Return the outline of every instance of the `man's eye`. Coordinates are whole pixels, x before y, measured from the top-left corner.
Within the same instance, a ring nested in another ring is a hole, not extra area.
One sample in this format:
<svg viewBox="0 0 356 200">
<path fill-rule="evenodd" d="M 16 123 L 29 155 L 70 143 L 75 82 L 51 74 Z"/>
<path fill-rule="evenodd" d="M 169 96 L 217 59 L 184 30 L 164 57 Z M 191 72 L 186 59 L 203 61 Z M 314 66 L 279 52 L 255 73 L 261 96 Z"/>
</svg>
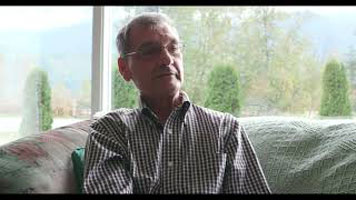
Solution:
<svg viewBox="0 0 356 200">
<path fill-rule="evenodd" d="M 159 47 L 151 46 L 153 47 L 149 47 L 141 49 L 141 51 L 140 51 L 143 56 L 146 56 L 153 55 L 160 52 L 160 47 L 158 46 Z"/>
<path fill-rule="evenodd" d="M 178 51 L 179 50 L 179 46 L 177 45 L 172 45 L 170 48 L 171 51 L 174 52 Z"/>
<path fill-rule="evenodd" d="M 175 45 L 171 45 L 169 48 L 169 51 L 173 53 L 178 53 L 180 51 L 180 47 L 179 44 L 173 44 Z"/>
</svg>

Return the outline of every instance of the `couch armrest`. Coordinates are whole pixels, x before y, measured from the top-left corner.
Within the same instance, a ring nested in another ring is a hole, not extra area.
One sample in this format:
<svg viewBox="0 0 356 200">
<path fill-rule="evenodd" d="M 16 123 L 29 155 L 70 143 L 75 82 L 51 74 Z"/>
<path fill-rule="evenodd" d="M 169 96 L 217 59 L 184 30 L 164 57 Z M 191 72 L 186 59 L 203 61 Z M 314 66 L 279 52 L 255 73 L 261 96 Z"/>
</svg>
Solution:
<svg viewBox="0 0 356 200">
<path fill-rule="evenodd" d="M 0 193 L 76 193 L 77 191 L 74 175 L 73 167 L 71 159 L 71 153 L 78 147 L 84 147 L 88 133 L 91 120 L 85 120 L 80 122 L 51 130 L 40 134 L 32 135 L 23 138 L 7 144 L 0 147 Z"/>
</svg>

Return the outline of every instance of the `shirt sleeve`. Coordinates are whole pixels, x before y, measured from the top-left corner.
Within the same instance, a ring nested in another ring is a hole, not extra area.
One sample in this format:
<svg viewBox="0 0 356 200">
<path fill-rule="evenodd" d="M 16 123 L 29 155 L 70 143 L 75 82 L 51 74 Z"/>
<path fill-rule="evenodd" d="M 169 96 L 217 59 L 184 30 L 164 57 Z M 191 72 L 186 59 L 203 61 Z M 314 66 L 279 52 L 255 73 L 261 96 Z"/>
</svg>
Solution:
<svg viewBox="0 0 356 200">
<path fill-rule="evenodd" d="M 90 133 L 87 140 L 86 145 L 84 172 L 84 177 L 83 192 L 86 193 L 97 193 L 95 194 L 105 193 L 128 194 L 133 192 L 133 184 L 130 169 L 129 153 L 128 152 L 127 144 L 124 137 L 123 130 L 120 130 L 120 126 L 114 126 L 115 121 L 104 119 L 94 122 L 91 126 Z"/>
<path fill-rule="evenodd" d="M 228 128 L 226 142 L 225 151 L 227 154 L 227 161 L 225 174 L 223 184 L 223 193 L 230 193 L 253 194 L 270 194 L 271 192 L 253 147 L 249 140 L 247 135 L 244 129 L 237 121 L 233 119 L 233 120 L 226 124 L 231 124 L 231 126 L 225 126 Z"/>
</svg>

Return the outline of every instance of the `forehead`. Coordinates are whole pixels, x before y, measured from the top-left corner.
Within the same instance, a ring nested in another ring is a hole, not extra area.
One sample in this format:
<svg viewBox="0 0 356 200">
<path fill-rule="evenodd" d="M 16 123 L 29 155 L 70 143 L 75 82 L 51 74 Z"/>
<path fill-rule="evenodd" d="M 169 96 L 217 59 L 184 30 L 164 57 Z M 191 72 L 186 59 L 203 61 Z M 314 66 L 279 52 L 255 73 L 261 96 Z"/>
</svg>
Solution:
<svg viewBox="0 0 356 200">
<path fill-rule="evenodd" d="M 137 25 L 132 27 L 130 35 L 130 39 L 131 47 L 135 48 L 140 46 L 141 44 L 149 42 L 168 43 L 172 41 L 179 41 L 179 37 L 177 32 L 176 29 L 169 25 L 165 23 L 157 25 Z"/>
</svg>

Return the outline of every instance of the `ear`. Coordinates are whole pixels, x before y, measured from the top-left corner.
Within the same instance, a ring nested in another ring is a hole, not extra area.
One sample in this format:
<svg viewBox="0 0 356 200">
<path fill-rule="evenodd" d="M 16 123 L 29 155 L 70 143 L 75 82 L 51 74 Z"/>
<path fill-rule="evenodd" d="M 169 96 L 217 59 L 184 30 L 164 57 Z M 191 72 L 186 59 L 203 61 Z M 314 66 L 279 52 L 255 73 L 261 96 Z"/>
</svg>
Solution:
<svg viewBox="0 0 356 200">
<path fill-rule="evenodd" d="M 118 69 L 123 78 L 127 81 L 130 81 L 132 77 L 131 72 L 128 65 L 127 60 L 126 60 L 121 57 L 119 57 L 118 60 Z"/>
</svg>

